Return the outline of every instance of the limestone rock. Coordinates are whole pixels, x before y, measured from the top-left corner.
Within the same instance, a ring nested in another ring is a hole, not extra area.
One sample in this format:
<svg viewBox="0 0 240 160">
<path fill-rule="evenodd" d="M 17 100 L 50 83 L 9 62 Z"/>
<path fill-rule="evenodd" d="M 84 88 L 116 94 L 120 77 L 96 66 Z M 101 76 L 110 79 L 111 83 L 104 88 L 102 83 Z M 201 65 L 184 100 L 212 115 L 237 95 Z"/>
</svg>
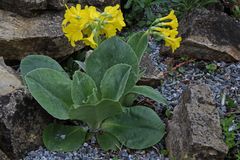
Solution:
<svg viewBox="0 0 240 160">
<path fill-rule="evenodd" d="M 141 70 L 143 70 L 145 71 L 138 83 L 138 84 L 143 85 L 148 85 L 154 87 L 159 86 L 160 84 L 160 79 L 163 78 L 163 72 L 162 72 L 158 69 L 156 65 L 154 65 L 149 54 L 144 54 L 144 55 L 141 61 L 140 66 Z"/>
<path fill-rule="evenodd" d="M 0 140 L 1 138 L 0 144 L 0 148 L 12 159 L 19 159 L 24 156 L 25 152 L 33 150 L 39 147 L 42 143 L 42 132 L 45 127 L 50 123 L 50 117 L 37 103 L 24 89 L 18 89 L 11 93 L 0 97 Z"/>
<path fill-rule="evenodd" d="M 168 134 L 166 140 L 167 149 L 169 150 L 170 158 L 174 158 L 180 160 L 204 160 L 208 159 L 215 160 L 223 160 L 227 153 L 228 149 L 222 139 L 222 132 L 220 124 L 220 120 L 218 111 L 213 101 L 213 96 L 211 91 L 207 85 L 201 84 L 199 85 L 193 85 L 189 88 L 185 90 L 182 96 L 181 101 L 178 106 L 174 109 L 173 116 L 172 120 L 168 122 Z"/>
<path fill-rule="evenodd" d="M 179 31 L 180 35 L 183 39 L 182 44 L 181 42 L 181 47 L 177 49 L 173 55 L 176 56 L 180 56 L 184 54 L 190 57 L 198 59 L 208 60 L 235 61 L 240 61 L 240 22 L 222 12 L 204 9 L 198 9 L 193 11 L 186 16 L 182 19 L 179 25 Z M 163 47 L 160 53 L 166 53 L 170 52 L 169 48 Z"/>
<path fill-rule="evenodd" d="M 64 4 L 69 0 L 1 0 L 0 6 L 0 10 L 1 9 L 9 11 L 22 15 L 22 16 L 31 17 L 38 15 L 38 13 L 40 13 L 45 10 L 52 9 L 57 9 L 59 10 L 64 9 Z"/>
<path fill-rule="evenodd" d="M 22 88 L 22 84 L 18 77 L 17 76 L 10 67 L 6 66 L 4 62 L 2 57 L 0 57 L 0 96 L 2 96 L 10 93 L 16 89 Z"/>
<path fill-rule="evenodd" d="M 14 159 L 19 159 L 23 157 L 25 152 L 38 148 L 42 143 L 42 139 L 41 137 L 44 127 L 52 121 L 52 119 L 47 112 L 42 109 L 39 105 L 26 91 L 22 86 L 22 84 L 19 84 L 20 80 L 17 80 L 17 76 L 7 67 L 1 62 L 0 65 L 0 99 L 0 148 L 9 158 Z M 0 153 L 0 159 L 3 160 L 3 153 Z M 12 88 L 9 88 L 8 85 L 12 85 Z"/>
<path fill-rule="evenodd" d="M 28 18 L 22 17 L 14 13 L 6 11 L 0 10 L 0 51 L 1 49 L 0 56 L 4 56 L 4 59 L 15 59 L 19 60 L 27 55 L 32 54 L 42 54 L 50 56 L 56 58 L 65 56 L 71 54 L 75 51 L 80 49 L 84 46 L 80 45 L 77 47 L 73 48 L 70 44 L 67 39 L 64 35 L 62 31 L 61 24 L 63 17 L 63 12 L 49 12 L 45 13 L 40 16 L 32 18 Z"/>
</svg>

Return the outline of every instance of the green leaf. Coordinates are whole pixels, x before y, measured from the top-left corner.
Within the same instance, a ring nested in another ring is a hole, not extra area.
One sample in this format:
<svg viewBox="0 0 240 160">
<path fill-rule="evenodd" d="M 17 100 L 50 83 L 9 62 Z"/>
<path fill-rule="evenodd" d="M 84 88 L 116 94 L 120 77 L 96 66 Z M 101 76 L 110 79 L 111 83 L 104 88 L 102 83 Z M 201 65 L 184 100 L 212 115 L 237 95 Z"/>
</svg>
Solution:
<svg viewBox="0 0 240 160">
<path fill-rule="evenodd" d="M 73 79 L 71 87 L 71 93 L 74 104 L 80 105 L 88 103 L 92 104 L 97 103 L 98 99 L 94 91 L 95 90 L 97 90 L 95 83 L 92 79 L 91 77 L 84 73 L 79 71 L 76 71 L 73 76 Z M 90 97 L 90 96 L 94 96 L 89 100 L 91 101 L 88 101 Z"/>
<path fill-rule="evenodd" d="M 129 39 L 127 43 L 130 45 L 135 52 L 138 58 L 138 60 L 139 64 L 145 51 L 148 45 L 148 33 L 143 31 L 142 32 L 138 32 L 132 35 Z"/>
<path fill-rule="evenodd" d="M 117 138 L 110 134 L 105 132 L 97 134 L 97 139 L 98 143 L 104 151 L 113 150 L 115 151 L 116 150 L 119 148 L 120 148 L 121 145 Z"/>
<path fill-rule="evenodd" d="M 137 58 L 134 52 L 130 46 L 126 43 L 120 39 L 116 37 L 112 37 L 112 38 L 106 40 L 87 58 L 86 63 L 86 73 L 91 77 L 92 77 L 96 84 L 99 90 L 101 81 L 106 71 L 111 67 L 117 64 L 123 63 L 132 66 L 132 69 L 130 73 L 129 79 L 126 86 L 125 91 L 126 91 L 133 87 L 136 83 L 138 79 L 138 75 L 137 77 L 139 71 Z"/>
<path fill-rule="evenodd" d="M 68 112 L 73 103 L 71 97 L 71 80 L 63 73 L 55 70 L 44 68 L 39 68 L 41 69 L 36 69 L 28 73 L 25 77 L 26 82 L 30 92 L 32 95 L 43 108 L 50 114 L 56 118 L 61 119 L 69 119 L 69 117 Z"/>
<path fill-rule="evenodd" d="M 86 135 L 86 131 L 84 131 L 81 127 L 77 126 L 70 126 L 55 124 L 51 124 L 44 130 L 43 135 L 43 141 L 44 143 L 47 148 L 48 149 L 52 151 L 66 151 L 64 152 L 73 151 L 78 149 L 81 147 L 85 140 Z"/>
<path fill-rule="evenodd" d="M 21 74 L 23 77 L 24 78 L 26 74 L 33 70 L 40 68 L 47 68 L 55 70 L 63 73 L 67 76 L 68 76 L 66 72 L 64 70 L 58 63 L 58 62 L 51 58 L 47 56 L 41 55 L 30 55 L 26 57 L 21 61 L 20 68 Z"/>
<path fill-rule="evenodd" d="M 144 149 L 154 145 L 160 141 L 163 137 L 165 133 L 165 128 L 164 124 L 158 116 L 152 109 L 142 106 L 136 106 L 134 107 L 126 108 L 126 111 L 123 113 L 110 118 L 109 118 L 103 122 L 101 127 L 104 132 L 107 132 L 113 135 L 124 145 L 129 148 L 134 149 Z"/>
<path fill-rule="evenodd" d="M 70 111 L 70 115 L 71 119 L 81 120 L 87 123 L 92 128 L 98 128 L 102 121 L 109 117 L 113 116 L 122 112 L 122 108 L 120 103 L 110 100 L 103 100 L 96 104 L 82 105 L 75 109 L 73 109 Z"/>
<path fill-rule="evenodd" d="M 102 95 L 102 98 L 110 99 L 118 101 L 120 99 L 124 92 L 129 76 L 131 70 L 131 66 L 126 64 L 117 64 L 108 69 L 104 75 L 103 79 L 102 79 L 100 87 Z"/>
<path fill-rule="evenodd" d="M 155 90 L 151 87 L 147 86 L 135 86 L 127 93 L 133 93 L 142 95 L 152 99 L 155 101 L 164 105 L 167 105 L 167 101 L 159 92 Z"/>
</svg>

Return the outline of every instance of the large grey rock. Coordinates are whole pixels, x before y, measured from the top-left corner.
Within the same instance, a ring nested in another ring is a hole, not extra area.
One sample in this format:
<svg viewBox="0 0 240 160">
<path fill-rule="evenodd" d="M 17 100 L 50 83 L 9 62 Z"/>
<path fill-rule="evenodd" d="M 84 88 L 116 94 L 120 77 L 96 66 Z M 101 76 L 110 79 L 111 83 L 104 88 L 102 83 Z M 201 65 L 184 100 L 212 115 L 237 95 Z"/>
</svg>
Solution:
<svg viewBox="0 0 240 160">
<path fill-rule="evenodd" d="M 84 46 L 80 45 L 77 47 L 73 48 L 70 44 L 67 39 L 64 35 L 62 31 L 61 25 L 63 17 L 63 12 L 49 12 L 45 13 L 38 17 L 28 18 L 22 17 L 14 13 L 6 11 L 0 10 L 0 55 L 4 57 L 4 59 L 16 59 L 20 60 L 27 55 L 32 54 L 42 54 L 50 56 L 56 58 L 65 56 L 71 54 L 76 51 L 82 48 Z"/>
<path fill-rule="evenodd" d="M 51 9 L 55 9 L 59 10 L 64 9 L 64 4 L 69 0 L 1 0 L 0 5 L 0 9 L 1 9 L 14 12 L 15 13 L 17 13 L 23 16 L 30 17 L 35 16 L 44 11 L 45 10 Z"/>
<path fill-rule="evenodd" d="M 178 160 L 204 160 L 208 159 L 215 160 L 223 160 L 227 153 L 228 149 L 222 139 L 222 132 L 220 124 L 220 120 L 218 111 L 213 101 L 213 96 L 211 91 L 207 85 L 202 84 L 198 85 L 193 85 L 189 88 L 185 90 L 182 96 L 181 100 L 179 104 L 174 110 L 172 120 L 168 124 L 168 132 L 166 140 L 166 144 L 169 151 L 170 158 L 174 158 Z"/>
<path fill-rule="evenodd" d="M 212 60 L 235 61 L 240 61 L 240 22 L 222 12 L 215 11 L 211 10 L 211 11 L 204 9 L 198 9 L 193 11 L 183 18 L 180 23 L 179 28 L 180 35 L 183 39 L 181 46 L 173 55 L 178 56 L 185 54 L 193 58 L 207 60 Z M 168 53 L 171 51 L 164 46 L 161 51 L 163 53 Z"/>
<path fill-rule="evenodd" d="M 42 140 L 41 135 L 44 127 L 49 124 L 52 119 L 38 104 L 26 91 L 19 83 L 20 80 L 17 80 L 16 74 L 6 66 L 2 66 L 3 62 L 0 64 L 1 69 L 0 74 L 0 87 L 1 85 L 0 94 L 0 150 L 4 151 L 0 155 L 0 159 L 3 160 L 3 153 L 4 152 L 8 157 L 14 160 L 19 159 L 24 156 L 25 152 L 38 148 L 42 144 Z M 7 83 L 11 84 L 13 88 L 8 89 Z"/>
<path fill-rule="evenodd" d="M 26 152 L 33 150 L 39 147 L 42 143 L 42 132 L 45 127 L 50 123 L 51 119 L 50 117 L 38 104 L 24 89 L 18 89 L 11 93 L 0 97 L 0 148 L 12 159 L 18 159 L 23 157 Z"/>
</svg>

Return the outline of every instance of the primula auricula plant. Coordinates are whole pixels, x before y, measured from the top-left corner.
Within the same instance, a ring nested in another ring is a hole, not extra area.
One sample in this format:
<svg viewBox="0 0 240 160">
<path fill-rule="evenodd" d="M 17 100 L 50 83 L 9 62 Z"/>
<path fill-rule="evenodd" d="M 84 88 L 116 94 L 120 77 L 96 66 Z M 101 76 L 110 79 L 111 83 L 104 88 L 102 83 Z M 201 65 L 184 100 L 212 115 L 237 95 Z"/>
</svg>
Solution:
<svg viewBox="0 0 240 160">
<path fill-rule="evenodd" d="M 87 57 L 82 65 L 82 72 L 80 69 L 74 73 L 72 79 L 57 62 L 49 57 L 41 55 L 36 55 L 28 56 L 21 61 L 20 67 L 22 76 L 31 94 L 46 111 L 55 118 L 62 120 L 69 120 L 68 125 L 52 123 L 43 131 L 43 140 L 45 145 L 49 150 L 60 151 L 70 151 L 78 149 L 90 136 L 96 136 L 98 144 L 105 150 L 115 150 L 124 146 L 133 149 L 143 149 L 152 146 L 161 140 L 165 133 L 165 128 L 164 124 L 156 113 L 148 107 L 140 105 L 133 106 L 134 101 L 139 94 L 152 99 L 161 104 L 168 105 L 165 99 L 159 92 L 148 86 L 140 86 L 136 85 L 142 74 L 139 68 L 140 61 L 147 47 L 149 35 L 155 35 L 165 40 L 165 44 L 171 47 L 173 51 L 180 46 L 181 38 L 176 38 L 178 23 L 173 11 L 167 16 L 156 20 L 147 31 L 135 33 L 126 43 L 115 35 L 117 30 L 121 30 L 124 25 L 122 15 L 118 5 L 114 7 L 106 7 L 103 13 L 98 13 L 94 7 L 86 7 L 82 10 L 78 4 L 77 7 L 72 7 L 66 11 L 65 18 L 63 22 L 63 30 L 74 47 L 76 41 L 84 41 L 84 43 L 96 49 Z M 104 35 L 108 39 L 102 40 Z M 84 123 L 75 123 L 78 121 Z"/>
</svg>

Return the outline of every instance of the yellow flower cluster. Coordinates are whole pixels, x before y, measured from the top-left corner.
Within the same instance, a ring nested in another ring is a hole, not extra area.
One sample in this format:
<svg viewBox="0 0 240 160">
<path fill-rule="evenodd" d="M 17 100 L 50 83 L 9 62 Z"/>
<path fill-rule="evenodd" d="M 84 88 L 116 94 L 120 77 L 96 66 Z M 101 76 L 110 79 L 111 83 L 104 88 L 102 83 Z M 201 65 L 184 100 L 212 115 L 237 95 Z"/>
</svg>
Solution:
<svg viewBox="0 0 240 160">
<path fill-rule="evenodd" d="M 154 22 L 152 27 L 150 28 L 150 32 L 156 35 L 157 35 L 161 36 L 164 40 L 165 42 L 165 46 L 171 47 L 173 52 L 178 48 L 180 47 L 180 43 L 182 40 L 182 38 L 181 37 L 177 37 L 178 33 L 177 29 L 178 27 L 178 21 L 176 15 L 175 15 L 173 10 L 169 13 L 170 14 L 166 16 L 158 19 Z"/>
<path fill-rule="evenodd" d="M 115 35 L 117 31 L 121 31 L 123 27 L 127 26 L 126 25 L 124 21 L 123 15 L 120 9 L 120 5 L 106 7 L 102 13 L 98 11 L 97 10 L 94 6 L 87 6 L 86 5 L 84 9 L 82 9 L 80 4 L 77 4 L 76 7 L 73 6 L 69 8 L 67 7 L 62 24 L 63 31 L 73 47 L 76 46 L 75 42 L 79 41 L 83 41 L 86 45 L 93 47 L 91 48 L 96 48 L 100 42 L 102 37 L 107 36 L 105 37 L 109 38 Z"/>
</svg>

